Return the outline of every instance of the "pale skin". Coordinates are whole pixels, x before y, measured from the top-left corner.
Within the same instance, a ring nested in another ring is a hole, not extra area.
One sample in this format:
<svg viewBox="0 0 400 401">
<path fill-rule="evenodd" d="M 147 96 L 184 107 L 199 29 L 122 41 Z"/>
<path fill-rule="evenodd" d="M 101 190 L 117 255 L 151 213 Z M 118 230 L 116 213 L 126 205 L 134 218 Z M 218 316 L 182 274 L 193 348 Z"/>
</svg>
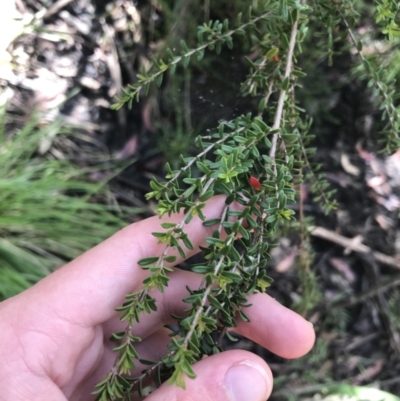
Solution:
<svg viewBox="0 0 400 401">
<path fill-rule="evenodd" d="M 123 303 L 125 294 L 138 290 L 147 274 L 136 262 L 140 259 L 161 254 L 164 249 L 150 233 L 160 230 L 160 218 L 153 217 L 129 226 L 44 279 L 28 290 L 0 304 L 0 401 L 89 401 L 95 398 L 90 395 L 96 383 L 103 379 L 112 366 L 116 356 L 111 349 L 116 345 L 108 341 L 111 333 L 123 330 L 126 324 L 119 321 L 115 308 Z M 262 401 L 268 398 L 272 390 L 272 374 L 267 364 L 259 357 L 247 351 L 233 350 L 206 358 L 194 365 L 194 370 L 197 375 L 195 380 L 186 379 L 186 390 L 164 384 L 147 397 L 146 401 L 178 400 L 183 401 Z M 235 331 L 245 336 L 278 355 L 287 358 L 298 358 L 307 353 L 313 346 L 315 337 L 312 325 L 297 314 L 281 305 L 267 294 L 254 294 L 249 298 L 252 305 L 245 313 L 252 319 L 250 323 L 240 322 Z M 171 275 L 170 283 L 164 294 L 153 294 L 158 300 L 158 311 L 150 315 L 145 315 L 139 324 L 135 326 L 134 333 L 144 339 L 137 349 L 142 358 L 156 360 L 165 354 L 169 338 L 165 324 L 172 323 L 171 313 L 182 315 L 187 307 L 181 300 L 187 295 L 186 285 L 194 289 L 200 285 L 201 278 L 196 274 L 176 269 Z M 188 257 L 197 252 L 205 236 L 210 235 L 213 229 L 203 227 L 200 220 L 196 217 L 185 229 L 196 249 L 187 253 Z M 223 197 L 215 197 L 208 202 L 204 212 L 209 220 L 219 216 L 225 204 Z M 182 215 L 166 216 L 163 221 L 180 222 Z M 246 390 L 239 386 L 244 380 L 248 386 Z"/>
</svg>

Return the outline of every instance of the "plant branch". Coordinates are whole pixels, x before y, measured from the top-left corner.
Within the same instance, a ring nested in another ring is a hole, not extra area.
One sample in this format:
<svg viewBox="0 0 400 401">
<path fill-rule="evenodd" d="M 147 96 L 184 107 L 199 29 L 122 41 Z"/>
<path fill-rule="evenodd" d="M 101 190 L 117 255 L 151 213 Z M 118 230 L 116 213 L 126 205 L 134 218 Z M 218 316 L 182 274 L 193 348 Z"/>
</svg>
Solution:
<svg viewBox="0 0 400 401">
<path fill-rule="evenodd" d="M 269 11 L 257 17 L 256 17 L 234 29 L 232 29 L 201 45 L 194 49 L 188 50 L 183 54 L 178 56 L 174 56 L 172 60 L 167 64 L 163 63 L 161 68 L 153 74 L 147 77 L 143 77 L 139 76 L 139 83 L 132 85 L 128 85 L 128 88 L 132 90 L 131 92 L 124 90 L 126 97 L 121 98 L 119 103 L 114 107 L 117 108 L 122 107 L 123 104 L 135 98 L 143 88 L 149 85 L 170 68 L 175 66 L 184 61 L 184 59 L 188 59 L 195 54 L 203 51 L 207 48 L 214 45 L 219 41 L 230 37 L 239 31 L 242 31 L 251 25 L 253 25 L 257 22 L 267 17 L 272 13 Z"/>
<path fill-rule="evenodd" d="M 173 182 L 177 180 L 180 176 L 180 175 L 186 171 L 191 167 L 204 156 L 214 148 L 218 145 L 221 144 L 244 130 L 244 126 L 230 133 L 219 140 L 211 144 L 205 149 L 196 156 L 188 163 L 175 174 L 173 178 L 171 178 L 168 182 L 163 185 L 163 188 L 168 189 Z"/>
<path fill-rule="evenodd" d="M 286 59 L 286 66 L 285 70 L 284 79 L 289 79 L 291 74 L 293 62 L 294 53 L 294 49 L 296 44 L 296 40 L 298 29 L 298 20 L 296 20 L 292 26 L 289 47 Z M 281 122 L 287 89 L 281 89 L 280 91 L 277 108 L 275 113 L 274 122 L 272 128 L 274 130 L 280 130 Z M 273 159 L 275 158 L 278 136 L 279 138 L 279 133 L 274 133 L 272 140 L 272 144 L 269 155 Z"/>
<path fill-rule="evenodd" d="M 351 40 L 355 47 L 358 55 L 362 61 L 364 66 L 369 73 L 375 85 L 378 89 L 380 95 L 382 99 L 382 104 L 385 109 L 387 113 L 388 120 L 391 127 L 390 137 L 394 138 L 399 140 L 398 127 L 394 120 L 395 118 L 400 120 L 400 113 L 395 107 L 391 98 L 387 93 L 387 88 L 384 88 L 382 82 L 376 77 L 376 73 L 372 71 L 370 66 L 368 62 L 362 53 L 359 45 L 347 20 L 340 9 L 338 7 L 338 12 L 344 23 L 351 39 Z"/>
</svg>

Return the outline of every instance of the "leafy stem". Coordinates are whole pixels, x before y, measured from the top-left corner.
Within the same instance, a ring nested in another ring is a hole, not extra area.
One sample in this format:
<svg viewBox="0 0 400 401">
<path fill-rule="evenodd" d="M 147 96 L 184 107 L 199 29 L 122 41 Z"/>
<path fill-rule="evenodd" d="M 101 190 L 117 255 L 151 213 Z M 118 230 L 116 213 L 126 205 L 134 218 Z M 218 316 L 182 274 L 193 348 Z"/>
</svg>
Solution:
<svg viewBox="0 0 400 401">
<path fill-rule="evenodd" d="M 386 150 L 390 152 L 397 150 L 400 144 L 399 132 L 400 124 L 400 112 L 394 105 L 392 96 L 394 91 L 389 92 L 387 86 L 381 80 L 378 72 L 373 69 L 362 53 L 362 43 L 356 39 L 348 21 L 339 7 L 338 8 L 338 12 L 344 22 L 350 38 L 364 67 L 369 74 L 374 83 L 377 88 L 382 101 L 382 108 L 386 109 L 386 114 L 390 128 L 388 135 L 384 139 L 386 143 Z"/>
<path fill-rule="evenodd" d="M 169 59 L 166 63 L 161 59 L 158 61 L 154 58 L 153 63 L 159 70 L 149 75 L 145 73 L 139 74 L 137 76 L 139 82 L 132 85 L 128 85 L 128 89 L 122 89 L 124 94 L 112 108 L 118 110 L 127 102 L 130 108 L 134 99 L 139 100 L 141 90 L 144 89 L 147 95 L 151 83 L 156 82 L 158 86 L 161 86 L 163 74 L 169 69 L 173 74 L 177 65 L 183 62 L 185 68 L 189 64 L 191 56 L 198 54 L 198 59 L 201 60 L 204 54 L 204 50 L 208 48 L 213 48 L 216 44 L 218 53 L 221 44 L 226 42 L 229 48 L 233 46 L 231 37 L 236 33 L 243 35 L 245 29 L 266 18 L 272 13 L 269 11 L 257 17 L 252 18 L 249 11 L 249 21 L 240 25 L 236 28 L 229 30 L 228 19 L 222 23 L 218 21 L 206 23 L 199 29 L 199 41 L 202 42 L 204 33 L 210 38 L 204 43 L 193 49 L 188 50 L 184 41 L 181 41 L 181 46 L 184 54 L 179 55 L 175 55 L 168 49 L 167 51 Z M 237 19 L 241 21 L 241 14 Z"/>
<path fill-rule="evenodd" d="M 296 44 L 296 38 L 298 30 L 298 16 L 293 24 L 291 31 L 289 46 L 286 59 L 286 66 L 282 84 L 282 89 L 280 90 L 277 108 L 276 109 L 272 130 L 278 130 L 280 129 L 285 100 L 288 90 L 290 82 L 290 78 L 292 70 L 294 51 Z M 273 160 L 275 157 L 277 146 L 277 142 L 279 135 L 279 131 L 273 135 L 272 144 L 269 155 Z M 276 165 L 274 164 L 275 173 L 276 171 Z"/>
</svg>

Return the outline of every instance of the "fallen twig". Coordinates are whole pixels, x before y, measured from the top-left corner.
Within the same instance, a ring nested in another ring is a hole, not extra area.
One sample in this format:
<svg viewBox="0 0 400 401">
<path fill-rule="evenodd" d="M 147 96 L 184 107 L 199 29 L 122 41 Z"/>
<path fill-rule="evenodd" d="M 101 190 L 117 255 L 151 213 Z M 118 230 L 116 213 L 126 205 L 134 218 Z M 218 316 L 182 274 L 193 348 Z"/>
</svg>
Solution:
<svg viewBox="0 0 400 401">
<path fill-rule="evenodd" d="M 58 0 L 58 1 L 48 8 L 48 9 L 43 16 L 43 19 L 46 19 L 58 13 L 61 9 L 65 8 L 68 4 L 72 3 L 73 0 Z"/>
<path fill-rule="evenodd" d="M 353 239 L 345 237 L 327 229 L 320 227 L 311 226 L 309 229 L 311 235 L 330 241 L 352 251 L 365 254 L 369 254 L 373 256 L 375 260 L 381 263 L 395 268 L 400 269 L 400 261 L 395 258 L 373 250 L 367 246 L 357 241 L 353 241 Z"/>
<path fill-rule="evenodd" d="M 373 287 L 365 291 L 360 294 L 355 295 L 351 295 L 345 294 L 336 299 L 331 302 L 327 303 L 326 308 L 327 310 L 333 307 L 337 307 L 348 308 L 360 303 L 364 302 L 370 298 L 379 294 L 385 292 L 394 287 L 400 286 L 400 276 L 396 276 L 384 281 Z"/>
<path fill-rule="evenodd" d="M 396 328 L 394 321 L 394 316 L 391 314 L 389 305 L 387 300 L 382 292 L 377 292 L 376 299 L 381 320 L 386 331 L 388 336 L 390 346 L 397 356 L 398 358 L 400 355 L 400 336 Z M 370 283 L 373 284 L 380 281 L 380 274 L 379 267 L 375 260 L 371 260 L 364 257 L 363 259 L 368 266 L 369 278 Z"/>
</svg>

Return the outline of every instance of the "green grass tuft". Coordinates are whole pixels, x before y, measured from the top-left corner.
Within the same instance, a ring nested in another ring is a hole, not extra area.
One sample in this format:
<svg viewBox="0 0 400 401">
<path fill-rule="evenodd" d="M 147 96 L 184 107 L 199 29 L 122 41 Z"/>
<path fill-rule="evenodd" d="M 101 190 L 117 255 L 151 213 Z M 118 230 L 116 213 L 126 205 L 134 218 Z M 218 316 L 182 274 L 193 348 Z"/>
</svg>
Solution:
<svg viewBox="0 0 400 401">
<path fill-rule="evenodd" d="M 31 118 L 23 128 L 12 134 L 5 134 L 5 112 L 3 107 L 0 111 L 0 300 L 10 297 L 24 290 L 58 267 L 99 243 L 125 225 L 123 217 L 110 206 L 98 203 L 99 197 L 105 198 L 104 182 L 95 183 L 85 180 L 85 171 L 68 161 L 53 159 L 38 155 L 37 150 L 41 141 L 50 134 L 59 134 L 63 128 L 56 121 L 38 129 L 36 118 Z M 95 193 L 97 204 L 90 201 Z"/>
</svg>

